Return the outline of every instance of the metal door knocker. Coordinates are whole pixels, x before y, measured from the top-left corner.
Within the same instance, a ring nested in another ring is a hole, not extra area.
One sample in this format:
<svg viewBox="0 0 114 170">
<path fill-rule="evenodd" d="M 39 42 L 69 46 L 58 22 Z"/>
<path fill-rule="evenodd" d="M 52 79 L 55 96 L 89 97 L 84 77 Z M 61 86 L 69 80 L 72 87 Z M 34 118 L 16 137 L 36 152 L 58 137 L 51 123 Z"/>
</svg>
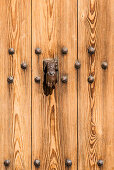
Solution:
<svg viewBox="0 0 114 170">
<path fill-rule="evenodd" d="M 44 76 L 44 80 L 43 84 L 44 94 L 47 96 L 52 94 L 53 90 L 54 88 L 55 90 L 55 86 L 58 80 L 57 79 L 58 75 L 57 77 L 58 69 L 58 60 L 56 59 L 47 59 L 43 61 L 43 66 Z"/>
</svg>

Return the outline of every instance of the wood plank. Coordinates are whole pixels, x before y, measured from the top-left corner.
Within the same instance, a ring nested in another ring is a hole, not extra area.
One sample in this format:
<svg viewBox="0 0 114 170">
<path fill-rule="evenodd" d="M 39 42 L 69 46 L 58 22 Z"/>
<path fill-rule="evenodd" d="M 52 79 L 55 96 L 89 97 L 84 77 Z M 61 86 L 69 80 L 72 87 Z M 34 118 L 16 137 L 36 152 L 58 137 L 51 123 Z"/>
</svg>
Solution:
<svg viewBox="0 0 114 170">
<path fill-rule="evenodd" d="M 72 160 L 72 167 L 70 168 L 66 167 L 66 169 L 73 169 L 71 170 L 77 169 L 77 71 L 76 71 L 74 66 L 75 62 L 77 59 L 77 1 L 75 0 L 65 1 L 67 0 L 62 0 L 61 2 L 60 0 L 59 13 L 59 19 L 60 17 L 59 25 L 59 31 L 58 42 L 60 42 L 59 53 L 60 74 L 60 78 L 64 75 L 68 75 L 68 80 L 67 84 L 62 84 L 60 80 L 59 97 L 59 108 L 61 123 L 61 129 L 62 133 L 61 138 L 63 143 L 63 147 L 61 147 L 65 150 L 61 151 L 65 154 L 63 155 L 64 161 L 68 159 Z M 60 54 L 62 46 L 64 46 L 68 48 L 68 53 L 65 57 Z"/>
<path fill-rule="evenodd" d="M 78 56 L 82 66 L 79 72 L 78 76 L 79 80 L 78 87 L 79 90 L 78 95 L 78 102 L 79 106 L 78 117 L 78 130 L 79 128 L 78 137 L 78 154 L 79 152 L 78 161 L 79 159 L 78 168 L 80 170 L 95 170 L 99 169 L 97 162 L 100 159 L 104 161 L 104 165 L 102 169 L 106 169 L 110 170 L 114 169 L 114 154 L 113 156 L 114 150 L 114 127 L 113 129 L 114 121 L 114 115 L 113 117 L 114 109 L 114 96 L 113 98 L 114 90 L 114 59 L 113 55 L 114 49 L 114 39 L 113 41 L 114 33 L 114 24 L 113 20 L 114 14 L 114 2 L 110 0 L 103 0 L 99 1 L 93 0 L 88 1 L 80 0 L 78 6 L 79 10 L 78 21 L 78 52 Z M 95 55 L 90 56 L 87 50 L 89 46 L 95 47 Z M 108 63 L 108 69 L 104 71 L 101 67 L 101 63 L 106 60 Z M 90 74 L 94 76 L 95 80 L 93 84 L 90 85 L 87 80 Z"/>
<path fill-rule="evenodd" d="M 65 159 L 71 159 L 73 164 L 71 169 L 76 169 L 77 165 L 77 74 L 74 65 L 75 61 L 77 57 L 77 51 L 76 47 L 77 43 L 77 10 L 76 1 L 73 0 L 69 1 L 44 0 L 40 1 L 40 0 L 37 1 L 33 0 L 32 3 L 32 41 L 32 71 L 33 69 L 32 76 L 32 163 L 35 159 L 39 159 L 41 163 L 40 169 L 47 170 L 55 169 L 58 170 L 65 170 Z M 57 57 L 59 61 L 59 81 L 52 95 L 46 97 L 43 92 L 43 60 L 47 58 L 54 58 Z M 64 45 L 69 49 L 68 55 L 65 56 L 61 55 L 61 49 Z M 61 75 L 68 75 L 68 84 L 61 84 Z M 35 48 L 40 47 L 43 53 L 38 56 L 35 53 Z M 37 76 L 41 76 L 41 80 L 40 84 L 35 83 L 33 79 Z M 35 169 L 34 164 L 32 169 Z"/>
<path fill-rule="evenodd" d="M 4 160 L 9 159 L 10 161 L 10 165 L 9 169 L 27 170 L 31 168 L 31 125 L 30 127 L 31 121 L 31 63 L 31 16 L 30 12 L 31 8 L 31 1 L 21 0 L 13 0 L 15 1 L 8 0 L 4 0 L 0 2 L 0 90 L 1 88 L 0 97 L 0 155 L 0 170 L 4 170 Z M 8 84 L 7 82 L 7 76 L 14 76 L 14 84 Z M 15 49 L 15 54 L 12 56 L 8 54 L 8 49 L 12 47 Z M 28 66 L 26 71 L 22 70 L 20 64 L 24 61 Z"/>
</svg>

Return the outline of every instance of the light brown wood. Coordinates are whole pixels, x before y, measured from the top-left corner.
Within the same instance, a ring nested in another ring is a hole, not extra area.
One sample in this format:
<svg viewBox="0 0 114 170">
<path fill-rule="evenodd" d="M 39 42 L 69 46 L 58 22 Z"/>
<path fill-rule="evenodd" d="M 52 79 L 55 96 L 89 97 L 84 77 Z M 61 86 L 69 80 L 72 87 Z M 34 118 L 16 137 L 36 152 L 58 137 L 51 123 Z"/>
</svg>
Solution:
<svg viewBox="0 0 114 170">
<path fill-rule="evenodd" d="M 100 158 L 104 161 L 104 165 L 102 169 L 106 170 L 106 169 L 110 170 L 114 170 L 114 115 L 113 117 L 114 111 L 114 96 L 113 98 L 114 90 L 114 59 L 113 55 L 114 51 L 114 24 L 113 20 L 114 16 L 114 4 L 112 0 L 107 1 L 105 0 L 95 1 L 97 0 L 84 1 L 86 0 L 80 0 L 78 6 L 79 11 L 78 16 L 78 56 L 82 66 L 79 72 L 78 77 L 78 129 L 78 161 L 79 159 L 78 166 L 78 170 L 98 170 L 97 162 Z M 87 47 L 92 46 L 96 48 L 95 55 L 91 56 L 88 55 Z M 92 85 L 88 84 L 87 78 L 91 73 L 94 77 L 95 81 Z M 108 63 L 108 69 L 104 71 L 101 67 L 101 63 L 106 60 Z"/>
<path fill-rule="evenodd" d="M 76 170 L 100 170 L 96 162 L 101 159 L 105 162 L 101 170 L 114 170 L 114 94 L 114 30 L 114 2 L 111 0 L 91 0 L 87 1 L 83 0 L 23 0 L 1 0 L 0 5 L 0 170 L 5 170 L 4 164 L 4 160 L 10 160 L 10 170 L 35 170 L 34 162 L 35 158 L 40 160 L 40 170 L 63 170 L 67 169 Z M 59 70 L 58 82 L 51 96 L 44 96 L 43 85 L 44 74 L 43 71 L 43 60 L 49 58 L 58 58 Z M 88 53 L 88 46 L 93 46 L 95 49 L 95 54 L 91 56 Z M 65 160 L 69 158 L 72 162 L 72 168 L 65 167 Z M 77 59 L 81 62 L 81 68 L 77 71 L 74 66 Z M 95 79 L 94 83 L 90 85 L 87 80 L 89 75 L 92 75 Z M 108 69 L 104 70 L 100 67 L 103 61 L 107 61 L 108 65 Z M 61 51 L 62 47 L 68 47 L 68 55 L 62 55 Z M 66 84 L 61 82 L 61 76 L 68 75 L 68 81 Z M 12 47 L 15 49 L 15 54 L 12 56 L 8 54 L 8 49 Z M 21 70 L 21 62 L 27 62 L 27 70 Z M 14 80 L 13 84 L 8 84 L 7 79 L 8 76 L 13 76 Z M 36 55 L 35 50 L 38 46 L 42 51 L 41 55 Z M 37 76 L 41 76 L 41 82 L 37 83 L 33 80 Z"/>
<path fill-rule="evenodd" d="M 31 169 L 31 1 L 21 0 L 13 0 L 15 1 L 7 0 L 2 0 L 0 3 L 0 170 L 5 170 L 4 164 L 4 160 L 9 159 L 11 163 L 8 169 L 13 170 L 26 170 Z M 14 77 L 14 83 L 9 85 L 7 82 L 7 77 L 11 75 Z M 14 56 L 10 56 L 8 53 L 8 49 L 12 47 L 16 50 Z M 24 60 L 28 66 L 26 71 L 23 71 L 20 66 Z"/>
<path fill-rule="evenodd" d="M 32 71 L 33 69 L 32 76 L 32 164 L 35 159 L 40 159 L 41 163 L 40 169 L 45 170 L 49 170 L 53 169 L 60 170 L 65 170 L 65 159 L 71 159 L 73 164 L 71 170 L 76 169 L 77 165 L 77 73 L 74 67 L 74 64 L 77 57 L 77 16 L 77 5 L 75 0 L 67 1 L 46 0 L 41 1 L 39 0 L 37 1 L 33 0 L 32 3 L 32 57 Z M 55 90 L 51 96 L 46 97 L 43 92 L 43 60 L 47 58 L 55 58 L 57 57 L 59 61 L 59 81 L 56 86 Z M 68 55 L 65 56 L 61 55 L 61 49 L 64 45 L 69 49 Z M 61 79 L 61 75 L 68 75 L 68 84 L 62 84 Z M 35 48 L 40 47 L 43 53 L 38 56 L 35 53 Z M 34 80 L 35 76 L 40 76 L 41 80 L 40 84 L 35 83 Z M 35 169 L 34 164 L 32 169 Z"/>
</svg>

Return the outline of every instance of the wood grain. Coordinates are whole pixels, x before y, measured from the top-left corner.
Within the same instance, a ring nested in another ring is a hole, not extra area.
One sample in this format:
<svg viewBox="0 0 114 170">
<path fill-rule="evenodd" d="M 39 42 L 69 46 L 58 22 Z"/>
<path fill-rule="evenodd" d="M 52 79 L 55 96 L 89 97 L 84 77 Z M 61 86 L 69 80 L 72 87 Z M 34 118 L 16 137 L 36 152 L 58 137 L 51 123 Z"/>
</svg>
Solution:
<svg viewBox="0 0 114 170">
<path fill-rule="evenodd" d="M 113 117 L 114 109 L 113 105 L 114 99 L 112 94 L 114 94 L 114 61 L 113 54 L 114 48 L 113 46 L 114 42 L 113 38 L 114 34 L 114 24 L 113 20 L 114 14 L 114 4 L 111 0 L 107 1 L 102 1 L 104 0 L 99 1 L 93 0 L 88 1 L 80 0 L 78 6 L 79 10 L 78 17 L 78 38 L 79 36 L 78 43 L 78 55 L 80 62 L 81 60 L 82 65 L 81 69 L 78 75 L 79 79 L 78 84 L 78 130 L 79 128 L 78 135 L 78 161 L 79 159 L 78 168 L 80 170 L 96 170 L 100 168 L 97 166 L 97 162 L 100 158 L 104 161 L 104 165 L 102 169 L 106 169 L 110 170 L 114 169 L 114 155 L 113 157 L 114 147 L 113 143 L 114 139 L 114 130 L 113 126 L 114 122 L 114 115 Z M 96 48 L 95 55 L 89 56 L 87 50 L 89 46 L 92 46 Z M 96 81 L 92 85 L 88 84 L 87 79 L 89 75 L 93 75 Z M 101 63 L 106 60 L 108 63 L 108 69 L 104 71 L 101 67 Z"/>
<path fill-rule="evenodd" d="M 31 1 L 19 0 L 4 0 L 0 2 L 0 90 L 1 88 L 0 97 L 0 155 L 0 169 L 3 170 L 5 169 L 4 164 L 4 160 L 9 159 L 11 163 L 8 169 L 19 170 L 26 170 L 31 168 L 31 125 L 30 127 L 31 121 L 31 63 L 31 16 L 30 12 L 31 8 Z M 14 77 L 14 83 L 9 85 L 7 82 L 7 77 L 11 75 Z M 12 47 L 16 50 L 14 56 L 10 56 L 8 53 L 8 49 Z M 27 70 L 23 71 L 20 66 L 24 60 L 28 65 Z"/>
<path fill-rule="evenodd" d="M 76 1 L 71 0 L 70 2 L 65 0 L 61 1 L 52 0 L 42 1 L 38 0 L 38 1 L 33 0 L 32 3 L 32 54 L 32 92 L 32 163 L 36 159 L 40 159 L 41 163 L 40 169 L 45 170 L 53 170 L 51 169 L 60 170 L 65 170 L 65 159 L 72 159 L 73 164 L 71 169 L 76 169 L 77 165 L 77 74 L 74 67 L 74 64 L 77 57 L 77 49 L 75 48 L 77 43 L 77 17 L 76 19 L 77 12 L 76 5 Z M 43 60 L 47 58 L 58 58 L 59 62 L 59 81 L 52 95 L 46 97 L 43 92 Z M 65 56 L 61 55 L 61 48 L 64 46 L 68 47 L 69 51 L 68 55 Z M 61 84 L 61 75 L 68 75 L 68 84 Z M 35 48 L 40 47 L 42 51 L 42 54 L 38 56 L 35 53 Z M 35 76 L 40 76 L 41 80 L 40 84 L 36 84 L 34 81 Z M 32 169 L 35 169 L 34 164 Z"/>
<path fill-rule="evenodd" d="M 72 159 L 72 167 L 69 169 L 90 170 L 98 170 L 97 160 L 102 159 L 104 163 L 102 170 L 114 170 L 114 115 L 113 117 L 114 109 L 114 55 L 114 4 L 112 0 L 91 0 L 87 1 L 81 0 L 78 1 L 78 35 L 77 32 L 77 0 L 72 0 L 68 1 L 64 0 L 31 0 L 27 1 L 23 0 L 2 0 L 0 4 L 0 90 L 0 154 L 0 170 L 4 170 L 4 160 L 9 159 L 11 162 L 9 169 L 18 170 L 24 170 L 35 169 L 33 162 L 38 158 L 41 162 L 40 170 L 63 170 L 68 169 L 65 165 L 65 159 Z M 43 60 L 48 58 L 57 58 L 59 62 L 59 80 L 51 96 L 45 96 L 43 90 Z M 74 64 L 77 57 L 81 63 L 81 67 L 77 75 Z M 95 55 L 89 56 L 87 48 L 92 45 L 95 49 Z M 62 55 L 60 49 L 64 46 L 68 48 L 68 55 Z M 101 67 L 102 61 L 107 61 L 108 65 L 108 69 L 104 71 Z M 10 75 L 14 77 L 14 83 L 9 85 L 6 78 Z M 68 77 L 67 85 L 61 82 L 61 77 L 66 74 Z M 87 80 L 89 75 L 92 75 L 95 79 L 94 83 L 90 85 Z M 15 54 L 12 56 L 8 54 L 8 50 L 11 46 L 15 49 Z M 35 54 L 35 48 L 40 47 L 43 53 L 39 56 Z M 20 66 L 22 62 L 27 62 L 27 70 L 22 70 Z M 39 84 L 35 83 L 34 78 L 40 75 L 41 81 Z M 78 56 L 77 53 L 77 40 L 78 42 Z M 32 59 L 31 56 L 31 46 L 32 48 Z M 31 131 L 32 124 L 32 133 Z"/>
</svg>

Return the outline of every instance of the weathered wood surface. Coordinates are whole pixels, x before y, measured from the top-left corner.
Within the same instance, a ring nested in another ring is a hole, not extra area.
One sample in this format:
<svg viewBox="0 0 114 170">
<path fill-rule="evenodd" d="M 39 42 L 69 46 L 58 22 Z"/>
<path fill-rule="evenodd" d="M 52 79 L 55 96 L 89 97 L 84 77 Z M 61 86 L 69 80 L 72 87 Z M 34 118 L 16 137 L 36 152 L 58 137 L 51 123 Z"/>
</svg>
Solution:
<svg viewBox="0 0 114 170">
<path fill-rule="evenodd" d="M 50 170 L 54 169 L 59 170 L 65 170 L 65 159 L 72 159 L 73 164 L 71 169 L 76 169 L 77 165 L 77 74 L 74 65 L 75 61 L 77 57 L 77 47 L 76 49 L 77 41 L 77 5 L 75 0 L 67 1 L 65 0 L 61 1 L 52 0 L 54 1 L 47 0 L 39 1 L 32 0 L 32 57 L 32 96 L 32 163 L 36 159 L 40 159 L 41 163 L 40 169 L 45 170 Z M 47 58 L 55 58 L 57 57 L 59 61 L 59 81 L 57 85 L 55 90 L 51 96 L 46 97 L 43 93 L 43 60 Z M 61 48 L 64 46 L 68 47 L 69 52 L 66 56 L 61 55 Z M 61 75 L 68 75 L 68 84 L 61 84 Z M 38 56 L 35 53 L 35 48 L 40 47 L 42 51 L 42 54 Z M 35 76 L 40 76 L 41 80 L 40 84 L 35 83 L 34 80 Z M 35 169 L 34 164 L 32 169 Z"/>
<path fill-rule="evenodd" d="M 114 2 L 111 0 L 99 0 L 101 1 L 91 0 L 90 1 L 80 0 L 78 6 L 79 11 L 78 16 L 78 56 L 80 61 L 82 65 L 78 75 L 78 127 L 78 161 L 79 159 L 78 166 L 78 170 L 98 170 L 97 161 L 101 158 L 104 162 L 104 166 L 100 169 L 109 170 L 114 170 L 114 94 L 114 55 L 113 57 L 114 51 L 114 20 L 113 22 L 114 14 Z M 89 46 L 93 46 L 96 50 L 94 55 L 92 57 L 88 55 L 88 50 L 87 50 Z M 88 84 L 87 78 L 90 74 L 94 76 L 95 81 L 92 85 Z M 108 63 L 108 69 L 104 71 L 101 67 L 101 63 L 106 60 Z"/>
<path fill-rule="evenodd" d="M 13 0 L 15 1 L 7 0 L 2 0 L 0 3 L 0 170 L 5 170 L 4 164 L 4 160 L 9 159 L 11 163 L 8 169 L 13 170 L 26 170 L 31 169 L 31 12 L 31 4 L 30 0 L 26 1 L 27 0 Z M 11 75 L 14 77 L 14 83 L 9 85 L 7 82 L 7 77 Z M 20 66 L 24 60 L 28 65 L 27 70 L 23 71 Z M 8 54 L 8 49 L 12 47 L 15 49 L 15 54 L 12 56 Z"/>
</svg>

